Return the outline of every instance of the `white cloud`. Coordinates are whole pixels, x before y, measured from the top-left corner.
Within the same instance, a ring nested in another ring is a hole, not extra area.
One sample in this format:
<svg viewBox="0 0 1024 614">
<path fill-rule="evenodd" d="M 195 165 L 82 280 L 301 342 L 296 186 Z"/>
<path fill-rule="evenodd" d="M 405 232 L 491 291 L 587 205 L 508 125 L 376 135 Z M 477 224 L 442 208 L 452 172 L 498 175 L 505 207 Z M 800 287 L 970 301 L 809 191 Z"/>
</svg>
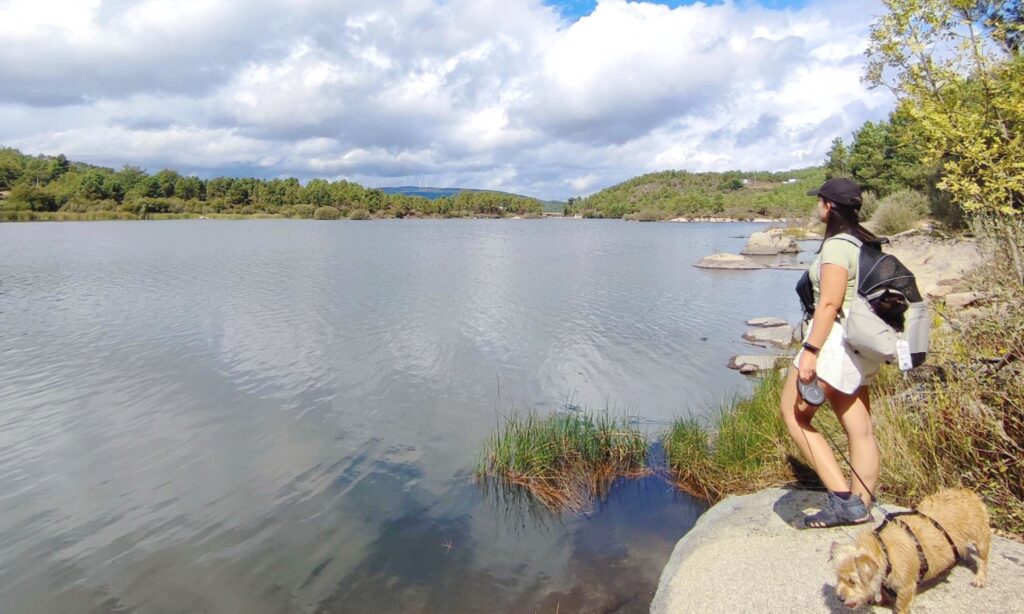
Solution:
<svg viewBox="0 0 1024 614">
<path fill-rule="evenodd" d="M 602 0 L 592 14 L 570 24 L 539 0 L 251 0 L 246 2 L 147 0 L 0 0 L 0 16 L 8 43 L 0 47 L 0 144 L 116 166 L 126 162 L 153 168 L 175 166 L 187 172 L 342 177 L 369 184 L 422 183 L 500 188 L 554 199 L 592 191 L 642 172 L 672 168 L 695 170 L 780 169 L 819 163 L 834 136 L 846 136 L 866 119 L 881 118 L 893 104 L 887 93 L 868 91 L 860 81 L 868 21 L 879 5 L 853 1 L 811 3 L 803 9 L 775 10 L 735 3 L 669 7 L 645 2 Z"/>
</svg>

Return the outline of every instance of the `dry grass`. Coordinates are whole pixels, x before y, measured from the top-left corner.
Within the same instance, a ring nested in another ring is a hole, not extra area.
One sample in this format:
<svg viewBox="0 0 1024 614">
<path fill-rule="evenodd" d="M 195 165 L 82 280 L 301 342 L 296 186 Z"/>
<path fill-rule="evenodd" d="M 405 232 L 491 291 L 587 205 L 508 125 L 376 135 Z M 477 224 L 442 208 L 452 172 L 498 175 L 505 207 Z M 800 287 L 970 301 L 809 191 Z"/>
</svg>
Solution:
<svg viewBox="0 0 1024 614">
<path fill-rule="evenodd" d="M 521 487 L 549 509 L 560 511 L 583 511 L 596 499 L 604 496 L 614 481 L 621 477 L 637 477 L 648 474 L 646 437 L 627 419 L 579 412 L 543 416 L 529 412 L 524 414 L 515 413 L 504 418 L 494 435 L 485 442 L 477 473 L 479 478 L 497 480 L 500 484 Z"/>
<path fill-rule="evenodd" d="M 937 318 L 946 324 L 933 335 L 928 364 L 905 378 L 891 371 L 876 385 L 876 431 L 883 456 L 883 493 L 889 499 L 902 504 L 912 504 L 924 496 L 945 487 L 961 486 L 976 490 L 988 504 L 995 527 L 1013 534 L 1024 535 L 1024 299 L 1005 263 L 994 263 L 977 272 L 967 283 L 988 293 L 987 302 L 973 311 L 954 313 L 938 312 Z"/>
</svg>

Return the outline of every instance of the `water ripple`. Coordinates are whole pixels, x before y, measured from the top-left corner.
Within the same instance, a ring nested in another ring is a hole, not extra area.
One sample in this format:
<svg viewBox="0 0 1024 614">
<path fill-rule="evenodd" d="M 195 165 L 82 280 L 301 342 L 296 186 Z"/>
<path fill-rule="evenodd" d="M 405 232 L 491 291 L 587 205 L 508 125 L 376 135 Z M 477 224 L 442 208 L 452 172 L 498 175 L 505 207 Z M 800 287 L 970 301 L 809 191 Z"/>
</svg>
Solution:
<svg viewBox="0 0 1024 614">
<path fill-rule="evenodd" d="M 738 227 L 607 222 L 458 220 L 354 223 L 254 222 L 0 224 L 0 600 L 9 612 L 153 611 L 270 612 L 324 610 L 344 593 L 387 600 L 390 581 L 405 587 L 399 602 L 415 609 L 461 601 L 531 609 L 546 595 L 538 587 L 570 586 L 574 578 L 595 576 L 578 547 L 593 539 L 579 520 L 528 533 L 512 524 L 497 524 L 465 479 L 498 411 L 516 407 L 556 408 L 567 396 L 580 405 L 636 413 L 644 425 L 662 425 L 677 414 L 703 411 L 745 383 L 722 367 L 750 315 L 796 316 L 789 273 L 737 274 L 696 270 L 690 264 L 713 250 L 740 248 Z M 626 530 L 622 547 L 654 552 L 671 549 L 670 537 L 611 514 L 604 530 Z M 416 583 L 442 570 L 450 591 L 436 594 Z M 450 537 L 466 548 L 445 559 L 439 545 Z"/>
</svg>

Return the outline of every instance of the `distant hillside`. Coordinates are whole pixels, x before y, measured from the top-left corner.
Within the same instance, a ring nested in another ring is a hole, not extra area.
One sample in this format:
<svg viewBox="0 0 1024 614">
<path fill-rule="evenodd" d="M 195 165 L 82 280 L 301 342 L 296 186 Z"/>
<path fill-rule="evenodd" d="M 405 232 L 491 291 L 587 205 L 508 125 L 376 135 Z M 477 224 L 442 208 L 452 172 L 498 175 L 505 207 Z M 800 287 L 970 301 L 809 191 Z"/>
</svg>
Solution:
<svg viewBox="0 0 1024 614">
<path fill-rule="evenodd" d="M 418 196 L 432 200 L 440 198 L 452 196 L 461 192 L 483 192 L 488 190 L 465 188 L 447 188 L 404 186 L 398 186 L 394 187 L 381 187 L 376 189 L 388 194 L 400 194 L 410 196 Z"/>
<path fill-rule="evenodd" d="M 450 197 L 462 192 L 488 192 L 521 198 L 533 199 L 532 197 L 501 191 L 471 188 L 448 187 L 444 188 L 408 186 L 378 187 L 380 191 L 389 194 L 397 194 L 422 197 L 432 200 L 440 198 Z M 551 212 L 563 212 L 566 201 L 541 201 L 544 211 Z"/>
<path fill-rule="evenodd" d="M 571 198 L 569 204 L 571 213 L 592 217 L 620 218 L 650 220 L 705 216 L 739 218 L 801 216 L 809 213 L 814 203 L 806 194 L 808 190 L 818 187 L 824 180 L 825 174 L 823 166 L 775 173 L 734 171 L 722 172 L 694 173 L 686 171 L 667 171 L 643 175 L 605 189 L 585 198 Z"/>
</svg>

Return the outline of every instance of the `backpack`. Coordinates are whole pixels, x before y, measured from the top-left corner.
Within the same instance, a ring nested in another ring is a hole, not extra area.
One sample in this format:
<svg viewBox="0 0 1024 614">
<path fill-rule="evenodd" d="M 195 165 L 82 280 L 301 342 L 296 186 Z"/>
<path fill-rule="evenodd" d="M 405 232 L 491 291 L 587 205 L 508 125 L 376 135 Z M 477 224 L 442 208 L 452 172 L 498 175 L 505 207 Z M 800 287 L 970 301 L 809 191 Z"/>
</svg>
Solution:
<svg viewBox="0 0 1024 614">
<path fill-rule="evenodd" d="M 894 256 L 882 252 L 879 245 L 863 242 L 846 234 L 833 237 L 856 245 L 860 249 L 855 282 L 856 294 L 847 313 L 839 314 L 844 328 L 844 341 L 854 352 L 874 361 L 891 363 L 897 360 L 904 371 L 924 364 L 928 348 L 931 318 L 927 303 L 920 294 L 913 273 Z M 796 286 L 806 318 L 812 317 L 814 312 L 813 292 L 809 272 L 805 272 Z M 900 359 L 901 349 L 906 354 Z"/>
</svg>

